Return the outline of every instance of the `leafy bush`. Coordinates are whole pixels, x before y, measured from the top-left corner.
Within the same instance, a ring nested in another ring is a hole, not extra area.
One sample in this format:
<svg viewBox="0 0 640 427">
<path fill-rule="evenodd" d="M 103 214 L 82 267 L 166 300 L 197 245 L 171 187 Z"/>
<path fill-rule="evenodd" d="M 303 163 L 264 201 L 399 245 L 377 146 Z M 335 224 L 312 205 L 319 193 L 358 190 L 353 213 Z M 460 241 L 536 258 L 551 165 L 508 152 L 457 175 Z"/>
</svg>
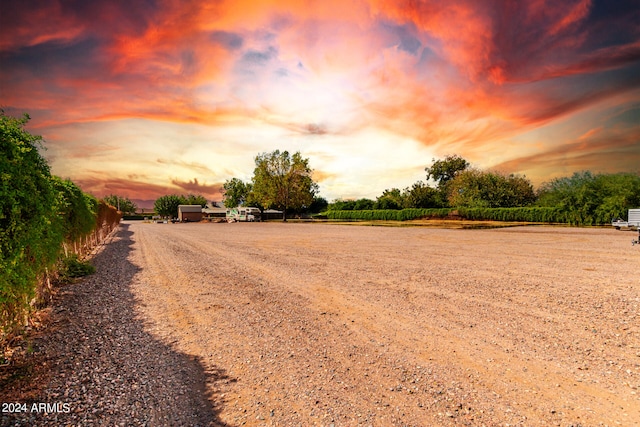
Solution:
<svg viewBox="0 0 640 427">
<path fill-rule="evenodd" d="M 54 263 L 60 251 L 63 235 L 62 222 L 57 218 L 58 197 L 48 165 L 38 150 L 42 142 L 42 138 L 28 133 L 23 128 L 30 118 L 25 115 L 21 120 L 0 113 L 0 323 L 4 330 L 8 330 L 23 322 L 30 301 L 35 295 L 35 284 L 40 276 Z"/>
<path fill-rule="evenodd" d="M 564 216 L 567 223 L 578 225 L 608 224 L 612 219 L 619 217 L 626 217 L 628 209 L 640 207 L 640 175 L 630 173 L 604 174 L 593 174 L 589 171 L 576 173 L 570 177 L 557 178 L 543 185 L 539 191 L 538 198 L 538 205 L 556 207 Z"/>
<path fill-rule="evenodd" d="M 71 181 L 52 176 L 46 161 L 38 151 L 42 144 L 42 138 L 29 133 L 23 129 L 29 118 L 26 114 L 22 119 L 11 118 L 0 111 L 0 345 L 6 336 L 18 330 L 24 323 L 33 302 L 39 302 L 50 290 L 47 278 L 56 268 L 57 261 L 63 249 L 67 252 L 66 243 L 72 244 L 75 251 L 84 251 L 101 240 L 118 224 L 120 217 L 114 208 L 85 193 Z M 61 274 L 75 277 L 89 273 L 93 267 L 85 265 L 76 259 L 63 261 Z"/>
<path fill-rule="evenodd" d="M 96 227 L 96 214 L 97 200 L 92 196 L 86 194 L 75 184 L 69 180 L 63 180 L 57 177 L 52 177 L 53 183 L 58 193 L 58 218 L 62 225 L 64 232 L 64 236 L 66 240 L 72 242 L 89 234 Z"/>
<path fill-rule="evenodd" d="M 468 169 L 458 173 L 447 185 L 448 197 L 451 206 L 474 208 L 488 208 L 515 207 L 531 205 L 535 200 L 534 188 L 526 177 L 512 175 L 504 175 L 500 173 L 472 169 Z"/>
<path fill-rule="evenodd" d="M 106 203 L 120 210 L 123 214 L 127 215 L 135 215 L 137 209 L 137 205 L 128 198 L 116 195 L 111 194 L 103 198 Z"/>
<path fill-rule="evenodd" d="M 73 278 L 83 277 L 95 273 L 96 268 L 87 261 L 80 260 L 77 254 L 73 254 L 63 259 L 62 259 L 60 268 L 58 269 L 61 280 L 66 281 Z"/>
</svg>

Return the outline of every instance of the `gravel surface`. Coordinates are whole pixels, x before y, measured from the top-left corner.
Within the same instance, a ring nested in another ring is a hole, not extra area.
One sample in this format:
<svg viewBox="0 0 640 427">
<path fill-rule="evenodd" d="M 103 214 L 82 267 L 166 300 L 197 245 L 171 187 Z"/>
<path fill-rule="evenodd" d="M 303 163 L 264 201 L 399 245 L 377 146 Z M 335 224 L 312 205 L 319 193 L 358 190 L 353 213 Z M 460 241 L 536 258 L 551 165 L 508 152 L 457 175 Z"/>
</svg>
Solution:
<svg viewBox="0 0 640 427">
<path fill-rule="evenodd" d="M 30 381 L 3 391 L 2 403 L 29 395 L 29 402 L 69 403 L 70 413 L 2 415 L 5 425 L 94 425 L 465 426 L 640 426 L 640 293 L 638 275 L 640 249 L 629 244 L 635 234 L 606 229 L 523 227 L 486 230 L 458 230 L 270 223 L 240 224 L 168 224 L 124 223 L 116 238 L 93 259 L 99 273 L 65 289 L 51 315 L 51 326 L 35 340 L 31 360 L 38 362 Z"/>
<path fill-rule="evenodd" d="M 2 390 L 0 400 L 3 404 L 1 426 L 64 426 L 68 425 L 89 426 L 189 426 L 226 425 L 219 421 L 215 395 L 207 389 L 207 383 L 224 382 L 228 379 L 223 371 L 212 369 L 206 370 L 198 356 L 184 354 L 172 349 L 170 344 L 161 342 L 147 331 L 145 319 L 140 317 L 136 298 L 130 289 L 134 280 L 141 270 L 129 260 L 133 242 L 129 225 L 122 225 L 120 230 L 91 261 L 99 272 L 77 283 L 65 286 L 54 303 L 48 328 L 32 340 L 33 349 L 27 357 L 28 382 L 18 381 Z"/>
</svg>

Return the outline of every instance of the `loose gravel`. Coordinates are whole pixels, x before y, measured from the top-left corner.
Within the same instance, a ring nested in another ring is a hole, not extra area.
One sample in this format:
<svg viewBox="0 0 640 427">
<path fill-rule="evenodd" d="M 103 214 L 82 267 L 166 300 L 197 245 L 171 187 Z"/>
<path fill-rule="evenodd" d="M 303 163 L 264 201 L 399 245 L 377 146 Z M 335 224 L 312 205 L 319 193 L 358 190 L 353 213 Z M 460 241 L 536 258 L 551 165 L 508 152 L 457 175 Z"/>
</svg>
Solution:
<svg viewBox="0 0 640 427">
<path fill-rule="evenodd" d="M 160 224 L 130 223 L 93 259 L 99 273 L 65 289 L 56 304 L 49 329 L 33 342 L 34 376 L 41 387 L 17 382 L 21 391 L 34 387 L 29 402 L 68 403 L 70 413 L 3 414 L 3 425 L 27 425 L 430 426 L 640 426 L 640 291 L 637 276 L 640 252 L 630 244 L 631 234 L 605 229 L 518 227 L 489 230 L 458 230 L 267 223 L 245 224 Z M 2 391 L 2 401 L 17 395 L 17 388 Z"/>
<path fill-rule="evenodd" d="M 226 425 L 219 421 L 214 395 L 207 389 L 207 381 L 226 381 L 224 371 L 206 371 L 198 357 L 180 353 L 151 335 L 146 329 L 145 322 L 136 309 L 137 300 L 131 289 L 132 282 L 141 269 L 129 260 L 133 242 L 129 225 L 122 225 L 120 231 L 91 261 L 99 272 L 74 284 L 66 286 L 56 299 L 47 332 L 34 339 L 25 364 L 31 364 L 29 371 L 32 381 L 43 384 L 29 384 L 19 381 L 10 388 L 2 390 L 1 399 L 4 407 L 1 420 L 3 426 L 193 426 Z M 25 389 L 30 389 L 29 398 L 24 400 Z"/>
</svg>

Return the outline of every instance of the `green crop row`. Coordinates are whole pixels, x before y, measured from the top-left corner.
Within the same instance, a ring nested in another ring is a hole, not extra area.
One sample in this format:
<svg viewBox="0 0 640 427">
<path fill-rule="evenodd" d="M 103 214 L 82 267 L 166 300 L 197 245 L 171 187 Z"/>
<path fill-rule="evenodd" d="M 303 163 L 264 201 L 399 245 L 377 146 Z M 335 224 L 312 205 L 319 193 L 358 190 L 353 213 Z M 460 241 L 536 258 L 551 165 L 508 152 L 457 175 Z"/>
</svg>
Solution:
<svg viewBox="0 0 640 427">
<path fill-rule="evenodd" d="M 329 210 L 322 214 L 326 219 L 337 220 L 360 220 L 364 221 L 373 220 L 402 221 L 429 218 L 445 218 L 449 216 L 470 220 L 548 223 L 556 223 L 582 226 L 607 224 L 612 219 L 607 216 L 597 217 L 585 214 L 579 211 L 564 209 L 560 207 L 516 207 L 514 208 L 469 208 L 413 209 L 391 210 Z"/>
<path fill-rule="evenodd" d="M 453 210 L 448 208 L 421 209 L 415 208 L 410 209 L 394 210 L 389 209 L 373 210 L 330 210 L 324 213 L 327 219 L 336 220 L 388 220 L 403 221 L 424 218 L 442 218 L 446 217 Z"/>
<path fill-rule="evenodd" d="M 520 222 L 552 223 L 565 224 L 579 226 L 602 225 L 609 224 L 613 217 L 608 213 L 601 215 L 595 215 L 589 212 L 563 207 L 519 207 L 515 208 L 459 208 L 458 211 L 460 217 L 471 220 L 515 221 Z"/>
<path fill-rule="evenodd" d="M 517 207 L 513 208 L 458 208 L 458 215 L 464 219 L 473 220 L 507 221 L 520 222 L 557 223 L 567 223 L 566 215 L 556 208 L 548 207 Z"/>
</svg>

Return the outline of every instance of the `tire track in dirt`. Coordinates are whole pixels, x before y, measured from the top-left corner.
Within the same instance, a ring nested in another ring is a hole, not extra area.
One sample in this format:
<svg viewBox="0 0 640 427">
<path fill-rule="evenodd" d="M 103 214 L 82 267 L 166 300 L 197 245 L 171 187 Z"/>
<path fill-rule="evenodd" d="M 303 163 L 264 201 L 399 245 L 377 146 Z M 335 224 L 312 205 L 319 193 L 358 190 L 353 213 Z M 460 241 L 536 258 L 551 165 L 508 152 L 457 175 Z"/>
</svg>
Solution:
<svg viewBox="0 0 640 427">
<path fill-rule="evenodd" d="M 501 395 L 512 394 L 509 389 L 516 387 L 517 390 L 533 390 L 552 409 L 558 400 L 578 401 L 577 396 L 591 396 L 585 406 L 599 412 L 606 412 L 607 409 L 624 407 L 627 403 L 606 390 L 583 383 L 576 383 L 573 377 L 556 373 L 554 363 L 538 361 L 528 362 L 512 352 L 502 350 L 492 346 L 485 345 L 479 346 L 477 340 L 473 346 L 468 337 L 458 338 L 448 330 L 444 330 L 422 323 L 416 325 L 416 319 L 383 308 L 378 305 L 367 303 L 361 298 L 356 301 L 344 293 L 325 287 L 315 281 L 307 281 L 302 285 L 298 285 L 296 290 L 311 300 L 315 299 L 313 305 L 319 309 L 337 311 L 342 318 L 358 318 L 359 334 L 372 336 L 394 336 L 393 345 L 408 349 L 416 345 L 416 341 L 423 344 L 419 347 L 429 348 L 427 360 L 436 360 L 438 364 L 443 365 L 455 360 L 456 364 L 472 370 L 480 377 L 484 378 L 485 388 L 499 390 Z M 448 311 L 448 317 L 457 318 L 462 315 L 459 302 L 454 304 L 448 303 L 446 309 L 440 307 L 441 315 Z M 252 268 L 258 272 L 258 276 L 268 277 L 272 269 L 268 266 L 252 264 Z M 454 348 L 453 353 L 445 353 L 438 351 L 439 343 L 446 342 L 448 347 Z M 502 303 L 492 302 L 493 310 L 505 310 L 514 308 Z M 378 324 L 370 318 L 369 313 L 377 313 L 386 322 Z M 514 372 L 507 367 L 514 363 L 515 358 L 522 371 Z M 530 418 L 536 414 L 525 407 L 520 409 Z M 551 383 L 552 387 L 543 388 L 536 386 L 542 382 Z M 548 313 L 544 315 L 557 320 L 558 316 Z M 489 365 L 475 360 L 480 357 L 483 361 L 490 360 Z M 519 313 L 519 316 L 531 317 L 529 313 Z M 249 264 L 251 259 L 244 259 L 243 263 Z M 421 335 L 431 337 L 426 341 Z M 288 264 L 287 270 L 295 267 Z M 393 333 L 403 330 L 404 334 Z"/>
<path fill-rule="evenodd" d="M 290 345 L 292 341 L 302 341 L 303 345 L 296 345 L 295 352 L 301 354 L 306 358 L 312 360 L 319 357 L 323 361 L 319 365 L 320 368 L 328 367 L 318 375 L 317 368 L 313 368 L 307 363 L 308 371 L 300 374 L 301 377 L 309 377 L 310 374 L 316 376 L 315 382 L 308 386 L 306 393 L 316 396 L 315 401 L 326 400 L 327 396 L 335 395 L 345 391 L 340 390 L 329 393 L 317 393 L 325 388 L 330 388 L 328 385 L 335 380 L 337 369 L 341 362 L 333 360 L 332 354 L 346 354 L 353 350 L 348 349 L 354 344 L 345 347 L 340 341 L 332 343 L 327 342 L 329 337 L 339 337 L 344 334 L 340 327 L 336 325 L 330 314 L 325 316 L 328 313 L 321 313 L 309 314 L 307 313 L 299 314 L 299 308 L 308 305 L 303 304 L 296 307 L 288 306 L 284 308 L 277 309 L 277 307 L 282 301 L 286 302 L 286 299 L 266 298 L 264 296 L 265 292 L 274 292 L 274 290 L 263 286 L 267 285 L 262 274 L 258 276 L 252 275 L 251 279 L 248 283 L 257 283 L 262 282 L 264 291 L 246 286 L 242 289 L 242 295 L 239 299 L 242 304 L 236 304 L 236 312 L 241 307 L 248 303 L 244 301 L 248 295 L 253 306 L 258 305 L 257 310 L 267 316 L 271 321 L 273 327 L 277 327 L 284 323 L 291 323 L 292 318 L 300 321 L 301 325 L 308 325 L 311 323 L 310 327 L 299 327 L 295 328 L 305 331 L 322 331 L 319 337 L 317 333 L 306 334 L 296 331 L 288 337 Z M 254 325 L 263 327 L 262 322 L 251 319 L 256 315 L 241 310 L 243 313 L 237 321 L 223 323 L 229 327 L 226 327 L 227 333 L 233 334 L 233 328 L 238 328 L 238 325 L 245 321 L 250 326 Z M 239 271 L 242 277 L 246 278 L 252 268 L 247 268 L 245 262 L 241 261 L 236 265 L 229 263 L 225 263 L 223 270 L 216 272 L 223 277 L 234 277 L 229 273 L 225 273 L 224 268 L 231 268 L 237 277 Z M 296 408 L 295 400 L 288 399 L 285 405 L 279 405 L 272 403 L 272 410 L 276 409 L 280 412 L 287 412 L 291 413 L 293 407 L 293 413 L 303 413 L 302 408 Z M 246 342 L 246 336 L 232 336 L 225 339 L 232 342 L 235 347 L 241 347 L 245 356 L 255 353 L 252 349 L 241 343 Z M 266 344 L 254 346 L 263 349 L 269 346 L 280 350 L 278 352 L 289 352 L 292 350 L 283 346 L 279 346 L 273 342 L 273 333 L 263 333 L 268 337 L 262 340 Z M 334 419 L 340 419 L 340 415 L 336 418 L 333 414 L 333 407 L 338 406 L 335 402 L 331 402 L 327 401 L 324 410 L 328 418 Z M 244 401 L 249 400 L 256 395 L 261 395 L 259 391 L 254 389 L 240 396 Z M 378 396 L 383 396 L 388 386 L 387 381 L 383 380 L 376 386 L 379 390 Z M 365 357 L 376 354 L 376 359 L 380 359 L 382 355 L 374 349 L 369 349 L 364 352 Z M 350 370 L 358 371 L 356 365 L 366 365 L 370 364 L 370 360 L 352 363 Z M 353 409 L 358 407 L 355 401 L 347 403 L 353 410 L 346 413 L 361 413 L 365 411 Z M 185 255 L 192 256 L 197 260 L 195 264 L 201 264 L 193 251 L 182 251 Z M 326 341 L 315 353 L 309 353 L 308 348 L 318 347 L 318 343 Z M 145 261 L 159 265 L 162 265 L 162 261 L 150 257 Z M 369 339 L 366 342 L 360 343 L 354 347 L 361 349 L 367 348 Z M 175 310 L 172 308 L 176 305 L 170 302 L 167 305 L 170 316 Z M 244 375 L 248 375 L 249 372 L 236 365 L 235 368 Z M 176 324 L 177 332 L 186 325 L 183 321 Z M 266 359 L 267 365 L 273 360 L 263 358 L 264 354 L 259 354 L 256 358 L 260 360 Z M 272 378 L 270 383 L 283 383 L 286 379 L 276 379 Z M 360 370 L 360 374 L 364 377 L 369 376 L 368 369 Z M 433 418 L 428 417 L 425 419 L 421 417 L 420 422 L 432 422 Z M 228 298 L 233 292 L 232 290 L 224 295 L 218 295 L 222 298 Z M 239 285 L 232 280 L 228 284 L 229 287 L 235 287 Z M 296 366 L 288 366 L 287 370 L 292 371 L 296 371 Z M 290 298 L 293 296 L 289 292 L 285 292 L 284 298 Z M 251 339 L 256 343 L 259 341 L 260 336 L 255 336 Z M 313 413 L 314 409 L 307 406 L 308 413 Z M 314 316 L 318 316 L 312 322 L 308 318 Z M 277 354 L 272 351 L 265 355 L 267 356 Z M 359 401 L 363 398 L 358 395 L 355 400 Z M 259 378 L 254 378 L 254 382 L 261 382 Z M 170 271 L 174 268 L 164 268 L 165 271 Z M 267 371 L 267 374 L 274 375 L 273 371 Z M 194 350 L 187 348 L 180 348 L 183 350 Z M 325 377 L 325 381 L 316 382 Z M 168 276 L 164 273 L 159 276 Z M 156 271 L 152 274 L 158 276 Z M 260 302 L 261 298 L 266 304 Z M 298 364 L 297 359 L 293 364 Z M 170 298 L 176 298 L 175 294 Z M 329 320 L 324 321 L 323 317 Z M 277 280 L 274 275 L 273 280 Z M 282 317 L 283 312 L 286 317 Z M 229 373 L 233 373 L 232 368 Z M 340 381 L 342 384 L 346 381 Z M 271 397 L 272 402 L 275 399 Z M 345 375 L 344 371 L 341 375 Z M 385 407 L 383 403 L 381 407 Z"/>
</svg>

